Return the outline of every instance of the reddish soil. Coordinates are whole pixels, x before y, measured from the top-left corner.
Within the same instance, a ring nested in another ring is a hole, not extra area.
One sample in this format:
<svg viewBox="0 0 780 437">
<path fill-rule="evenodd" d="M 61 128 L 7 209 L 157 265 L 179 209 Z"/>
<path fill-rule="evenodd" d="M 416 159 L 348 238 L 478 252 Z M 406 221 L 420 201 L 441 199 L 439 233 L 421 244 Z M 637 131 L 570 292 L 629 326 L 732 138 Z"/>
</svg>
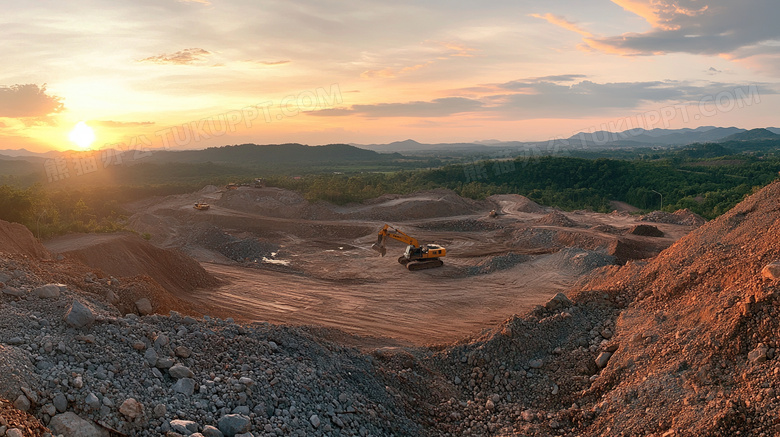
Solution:
<svg viewBox="0 0 780 437">
<path fill-rule="evenodd" d="M 158 248 L 131 232 L 111 234 L 72 234 L 47 241 L 46 246 L 51 252 L 61 254 L 77 260 L 90 267 L 101 270 L 109 275 L 117 277 L 131 277 L 139 275 L 149 276 L 162 287 L 175 293 L 185 293 L 200 287 L 209 287 L 217 285 L 218 281 L 210 275 L 192 258 L 176 250 Z"/>
<path fill-rule="evenodd" d="M 0 252 L 11 254 L 19 254 L 41 259 L 48 259 L 50 256 L 47 250 L 38 242 L 27 228 L 20 224 L 0 221 Z"/>
<path fill-rule="evenodd" d="M 574 284 L 585 271 L 597 265 L 583 267 L 581 260 L 553 256 L 564 247 L 576 247 L 606 253 L 614 242 L 625 237 L 598 229 L 626 229 L 638 223 L 634 217 L 586 212 L 566 213 L 539 206 L 521 195 L 500 195 L 479 202 L 461 198 L 448 190 L 435 190 L 407 196 L 385 196 L 357 205 L 341 206 L 307 202 L 298 194 L 276 188 L 224 190 L 208 187 L 196 193 L 148 200 L 128 206 L 135 213 L 130 220 L 134 231 L 151 234 L 153 243 L 168 248 L 178 248 L 202 262 L 207 271 L 225 282 L 221 286 L 200 288 L 187 298 L 201 312 L 219 312 L 240 320 L 253 320 L 335 327 L 360 335 L 389 337 L 417 344 L 448 343 L 473 335 L 515 313 L 524 312 Z M 405 247 L 394 241 L 388 243 L 388 257 L 382 258 L 369 249 L 384 222 L 396 226 L 425 243 L 439 243 L 449 249 L 444 268 L 411 273 L 395 261 Z M 667 235 L 663 238 L 630 237 L 633 244 L 644 248 L 629 255 L 653 256 L 693 228 L 671 224 L 657 224 Z M 213 205 L 208 211 L 196 211 L 192 205 L 200 200 Z M 494 208 L 499 217 L 487 217 Z M 566 252 L 566 256 L 579 257 L 578 253 Z"/>
</svg>

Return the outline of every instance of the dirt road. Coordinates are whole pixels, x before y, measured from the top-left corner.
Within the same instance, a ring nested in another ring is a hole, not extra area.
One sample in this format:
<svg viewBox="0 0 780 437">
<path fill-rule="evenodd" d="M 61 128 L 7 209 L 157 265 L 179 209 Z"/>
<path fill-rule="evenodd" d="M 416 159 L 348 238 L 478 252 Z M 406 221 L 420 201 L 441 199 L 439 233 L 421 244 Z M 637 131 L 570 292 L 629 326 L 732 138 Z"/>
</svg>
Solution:
<svg viewBox="0 0 780 437">
<path fill-rule="evenodd" d="M 205 307 L 216 308 L 240 318 L 269 321 L 273 323 L 310 324 L 339 328 L 352 333 L 368 336 L 386 336 L 421 344 L 453 342 L 502 321 L 514 311 L 522 311 L 544 301 L 572 282 L 572 275 L 544 269 L 544 260 L 524 264 L 489 278 L 448 278 L 444 269 L 411 273 L 391 259 L 376 258 L 371 260 L 377 271 L 394 271 L 395 280 L 369 283 L 344 283 L 231 265 L 204 264 L 205 269 L 217 277 L 228 281 L 228 285 L 213 289 L 196 291 L 192 296 L 193 301 Z"/>
</svg>

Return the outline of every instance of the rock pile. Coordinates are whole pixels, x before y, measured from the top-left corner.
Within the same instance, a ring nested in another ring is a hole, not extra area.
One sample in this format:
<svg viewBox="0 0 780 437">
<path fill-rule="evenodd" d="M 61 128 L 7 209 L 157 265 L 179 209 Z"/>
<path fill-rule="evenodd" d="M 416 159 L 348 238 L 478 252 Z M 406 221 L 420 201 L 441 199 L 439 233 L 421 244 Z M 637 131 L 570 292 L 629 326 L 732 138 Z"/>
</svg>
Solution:
<svg viewBox="0 0 780 437">
<path fill-rule="evenodd" d="M 696 227 L 702 226 L 707 220 L 687 209 L 678 210 L 671 214 L 663 211 L 655 211 L 639 217 L 639 221 L 644 221 L 660 223 L 675 224 Z"/>
<path fill-rule="evenodd" d="M 560 211 L 554 210 L 536 221 L 536 224 L 541 225 L 553 226 L 568 227 L 574 227 L 578 226 L 577 223 L 572 220 Z"/>
<path fill-rule="evenodd" d="M 68 436 L 104 435 L 108 429 L 139 436 L 180 435 L 244 435 L 324 435 L 336 432 L 342 435 L 418 435 L 420 428 L 386 389 L 370 358 L 314 337 L 298 329 L 261 324 L 237 325 L 230 320 L 198 319 L 173 313 L 169 316 L 120 316 L 111 306 L 67 288 L 59 296 L 42 298 L 30 292 L 21 297 L 3 295 L 0 311 L 0 341 L 6 344 L 0 354 L 4 362 L 5 386 L 14 390 L 3 395 L 15 400 L 16 409 L 32 411 L 54 432 Z"/>
</svg>

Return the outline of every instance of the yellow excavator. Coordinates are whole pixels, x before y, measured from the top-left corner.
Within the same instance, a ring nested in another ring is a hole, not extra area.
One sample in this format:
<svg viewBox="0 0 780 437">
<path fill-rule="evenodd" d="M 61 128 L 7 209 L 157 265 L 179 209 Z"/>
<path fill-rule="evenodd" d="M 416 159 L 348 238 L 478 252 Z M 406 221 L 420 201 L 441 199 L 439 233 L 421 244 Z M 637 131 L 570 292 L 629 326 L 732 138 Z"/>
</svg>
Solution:
<svg viewBox="0 0 780 437">
<path fill-rule="evenodd" d="M 432 244 L 420 245 L 417 239 L 408 235 L 400 230 L 393 228 L 386 224 L 378 233 L 377 242 L 372 245 L 372 249 L 378 251 L 382 257 L 386 254 L 385 242 L 388 237 L 404 243 L 408 245 L 403 255 L 398 258 L 398 262 L 411 271 L 435 268 L 443 266 L 441 258 L 446 255 L 446 249 L 440 245 Z"/>
</svg>

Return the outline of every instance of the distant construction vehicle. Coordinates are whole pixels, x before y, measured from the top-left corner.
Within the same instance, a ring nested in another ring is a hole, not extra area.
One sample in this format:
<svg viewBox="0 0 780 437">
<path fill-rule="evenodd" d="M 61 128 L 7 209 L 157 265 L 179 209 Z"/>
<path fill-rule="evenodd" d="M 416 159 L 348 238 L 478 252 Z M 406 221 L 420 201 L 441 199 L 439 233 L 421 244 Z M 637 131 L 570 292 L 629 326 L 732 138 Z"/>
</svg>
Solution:
<svg viewBox="0 0 780 437">
<path fill-rule="evenodd" d="M 210 206 L 208 203 L 198 202 L 194 204 L 194 209 L 199 210 L 207 210 L 211 207 Z"/>
<path fill-rule="evenodd" d="M 497 211 L 494 209 L 489 212 L 489 217 L 492 218 L 496 218 L 498 215 Z"/>
<path fill-rule="evenodd" d="M 266 183 L 264 178 L 256 178 L 254 181 L 254 187 L 257 188 L 264 188 L 266 187 Z"/>
<path fill-rule="evenodd" d="M 379 252 L 382 257 L 386 254 L 385 242 L 388 237 L 399 241 L 408 245 L 403 255 L 398 258 L 398 262 L 411 271 L 442 267 L 444 262 L 440 259 L 446 255 L 446 249 L 440 245 L 432 244 L 420 245 L 417 239 L 408 235 L 400 230 L 393 228 L 386 224 L 378 233 L 377 242 L 372 245 L 372 249 Z"/>
</svg>

